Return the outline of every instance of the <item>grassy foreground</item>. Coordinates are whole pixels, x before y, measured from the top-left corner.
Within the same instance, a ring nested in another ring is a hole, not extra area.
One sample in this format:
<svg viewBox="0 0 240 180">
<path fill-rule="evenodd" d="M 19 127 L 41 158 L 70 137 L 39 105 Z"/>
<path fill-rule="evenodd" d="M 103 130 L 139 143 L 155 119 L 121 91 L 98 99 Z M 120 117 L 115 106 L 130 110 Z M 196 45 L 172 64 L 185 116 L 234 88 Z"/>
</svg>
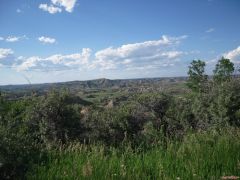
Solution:
<svg viewBox="0 0 240 180">
<path fill-rule="evenodd" d="M 240 134 L 239 130 L 233 130 L 232 132 L 218 133 L 204 133 L 192 134 L 186 137 L 181 143 L 173 141 L 167 143 L 167 147 L 163 148 L 159 145 L 151 148 L 145 151 L 141 150 L 141 148 L 133 150 L 130 146 L 126 146 L 120 150 L 119 148 L 111 148 L 98 145 L 94 146 L 74 144 L 56 150 L 52 150 L 48 153 L 47 158 L 43 164 L 43 162 L 33 165 L 27 174 L 28 179 L 219 179 L 224 176 L 228 176 L 232 175 L 236 176 L 240 176 Z"/>
</svg>

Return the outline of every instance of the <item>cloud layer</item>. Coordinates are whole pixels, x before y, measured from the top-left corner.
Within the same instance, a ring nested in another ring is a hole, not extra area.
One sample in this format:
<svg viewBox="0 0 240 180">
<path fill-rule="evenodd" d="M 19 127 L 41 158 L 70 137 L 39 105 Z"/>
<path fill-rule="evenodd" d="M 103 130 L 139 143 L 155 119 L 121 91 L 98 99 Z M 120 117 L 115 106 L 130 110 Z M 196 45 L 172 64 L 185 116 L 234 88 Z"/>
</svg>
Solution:
<svg viewBox="0 0 240 180">
<path fill-rule="evenodd" d="M 168 36 L 162 36 L 160 39 L 135 43 L 122 45 L 118 47 L 109 47 L 93 52 L 93 50 L 89 48 L 84 48 L 79 52 L 68 54 L 55 54 L 45 57 L 36 56 L 26 57 L 18 56 L 20 57 L 15 57 L 12 49 L 0 48 L 0 67 L 8 67 L 16 70 L 17 71 L 27 71 L 50 72 L 73 70 L 77 72 L 82 71 L 90 73 L 91 72 L 103 74 L 110 73 L 120 73 L 142 74 L 146 75 L 146 73 L 157 74 L 161 71 L 167 72 L 169 70 L 173 70 L 172 74 L 178 71 L 178 67 L 187 68 L 189 61 L 193 59 L 193 55 L 200 52 L 191 51 L 187 52 L 181 50 L 180 45 L 187 36 L 172 37 Z M 229 59 L 236 64 L 240 64 L 240 46 L 221 55 Z M 46 43 L 54 43 L 56 39 L 43 36 L 39 37 L 39 41 Z M 207 62 L 207 63 L 211 65 L 215 64 L 220 56 L 219 57 Z"/>
<path fill-rule="evenodd" d="M 101 71 L 108 70 L 126 70 L 130 71 L 144 69 L 157 69 L 163 67 L 173 66 L 179 61 L 181 56 L 185 55 L 188 53 L 178 50 L 178 47 L 182 40 L 184 40 L 188 36 L 172 37 L 166 36 L 162 36 L 160 39 L 156 40 L 140 42 L 139 43 L 127 44 L 115 48 L 113 47 L 109 47 L 98 51 L 92 54 L 92 50 L 88 48 L 83 48 L 82 51 L 77 53 L 64 55 L 60 54 L 55 54 L 48 57 L 41 57 L 37 56 L 27 57 L 16 57 L 11 67 L 19 71 L 33 70 L 44 71 L 48 71 L 76 69 L 86 69 L 88 70 L 97 69 Z M 54 43 L 56 39 L 41 36 L 38 40 L 45 43 Z M 9 51 L 7 52 L 12 54 L 14 52 Z M 3 58 L 7 55 L 2 55 Z"/>
<path fill-rule="evenodd" d="M 43 71 L 50 71 L 61 70 L 74 69 L 78 69 L 82 67 L 87 67 L 89 64 L 89 58 L 91 54 L 91 50 L 87 48 L 83 48 L 81 53 L 76 53 L 67 55 L 57 54 L 44 58 L 37 56 L 30 57 L 28 58 L 23 58 L 25 57 L 18 58 L 18 61 L 12 66 L 18 71 L 34 70 Z"/>
</svg>

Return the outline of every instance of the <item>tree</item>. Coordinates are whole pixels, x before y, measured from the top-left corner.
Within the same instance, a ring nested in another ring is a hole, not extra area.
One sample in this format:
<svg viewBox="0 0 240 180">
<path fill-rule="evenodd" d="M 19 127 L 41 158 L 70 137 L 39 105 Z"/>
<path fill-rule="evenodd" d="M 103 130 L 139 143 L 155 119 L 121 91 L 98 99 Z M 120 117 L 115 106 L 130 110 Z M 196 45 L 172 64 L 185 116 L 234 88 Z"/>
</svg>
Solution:
<svg viewBox="0 0 240 180">
<path fill-rule="evenodd" d="M 205 62 L 204 62 L 200 60 L 193 60 L 190 65 L 189 68 L 188 74 L 189 76 L 187 84 L 190 89 L 195 92 L 200 92 L 204 91 L 205 85 L 206 81 L 207 83 L 207 78 L 208 78 L 206 74 L 205 73 Z"/>
<path fill-rule="evenodd" d="M 39 97 L 38 102 L 34 104 L 28 112 L 27 117 L 30 122 L 32 126 L 32 130 L 37 133 L 39 133 L 40 139 L 44 142 L 53 142 L 60 141 L 64 143 L 68 140 L 78 139 L 80 134 L 82 133 L 81 118 L 80 111 L 77 106 L 76 109 L 72 105 L 68 104 L 69 100 L 69 94 L 66 92 L 61 92 L 53 91 L 48 93 L 46 97 Z"/>
<path fill-rule="evenodd" d="M 219 83 L 220 83 L 230 80 L 233 74 L 234 70 L 234 65 L 230 60 L 223 57 L 217 62 L 216 66 L 213 72 L 214 74 L 214 82 Z"/>
</svg>

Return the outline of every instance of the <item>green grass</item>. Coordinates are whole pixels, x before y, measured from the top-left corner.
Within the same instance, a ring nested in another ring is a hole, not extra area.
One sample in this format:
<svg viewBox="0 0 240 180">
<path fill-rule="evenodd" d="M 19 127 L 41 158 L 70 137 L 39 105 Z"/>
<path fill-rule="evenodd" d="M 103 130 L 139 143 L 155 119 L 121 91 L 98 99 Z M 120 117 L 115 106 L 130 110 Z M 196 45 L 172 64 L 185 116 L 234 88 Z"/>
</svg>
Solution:
<svg viewBox="0 0 240 180">
<path fill-rule="evenodd" d="M 231 175 L 240 176 L 240 135 L 239 131 L 227 132 L 222 134 L 206 133 L 192 134 L 188 136 L 181 142 L 171 142 L 167 143 L 167 148 L 162 148 L 157 146 L 145 151 L 138 149 L 134 150 L 127 146 L 123 149 L 109 148 L 99 145 L 92 146 L 88 145 L 73 144 L 58 150 L 51 151 L 48 155 L 48 159 L 44 163 L 40 163 L 33 166 L 27 175 L 28 179 L 185 179 L 183 180 L 190 179 L 219 179 L 223 176 L 229 176 Z"/>
</svg>

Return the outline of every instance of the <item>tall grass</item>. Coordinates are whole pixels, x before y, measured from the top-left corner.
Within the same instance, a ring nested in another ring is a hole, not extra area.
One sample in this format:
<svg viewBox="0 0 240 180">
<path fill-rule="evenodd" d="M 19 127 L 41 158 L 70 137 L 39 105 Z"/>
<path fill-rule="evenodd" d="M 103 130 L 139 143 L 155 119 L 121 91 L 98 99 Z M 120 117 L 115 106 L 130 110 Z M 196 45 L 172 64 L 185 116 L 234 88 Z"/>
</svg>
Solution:
<svg viewBox="0 0 240 180">
<path fill-rule="evenodd" d="M 219 179 L 223 176 L 229 176 L 231 175 L 240 176 L 240 132 L 234 130 L 233 132 L 215 133 L 214 132 L 193 134 L 187 135 L 182 142 L 172 141 L 168 142 L 165 148 L 157 146 L 147 151 L 143 151 L 140 149 L 133 149 L 129 146 L 127 146 L 123 149 L 112 148 L 99 145 L 90 145 L 72 144 L 66 147 L 62 147 L 57 150 L 53 150 L 49 152 L 47 162 L 34 165 L 27 174 L 28 179 L 194 179 Z"/>
</svg>

